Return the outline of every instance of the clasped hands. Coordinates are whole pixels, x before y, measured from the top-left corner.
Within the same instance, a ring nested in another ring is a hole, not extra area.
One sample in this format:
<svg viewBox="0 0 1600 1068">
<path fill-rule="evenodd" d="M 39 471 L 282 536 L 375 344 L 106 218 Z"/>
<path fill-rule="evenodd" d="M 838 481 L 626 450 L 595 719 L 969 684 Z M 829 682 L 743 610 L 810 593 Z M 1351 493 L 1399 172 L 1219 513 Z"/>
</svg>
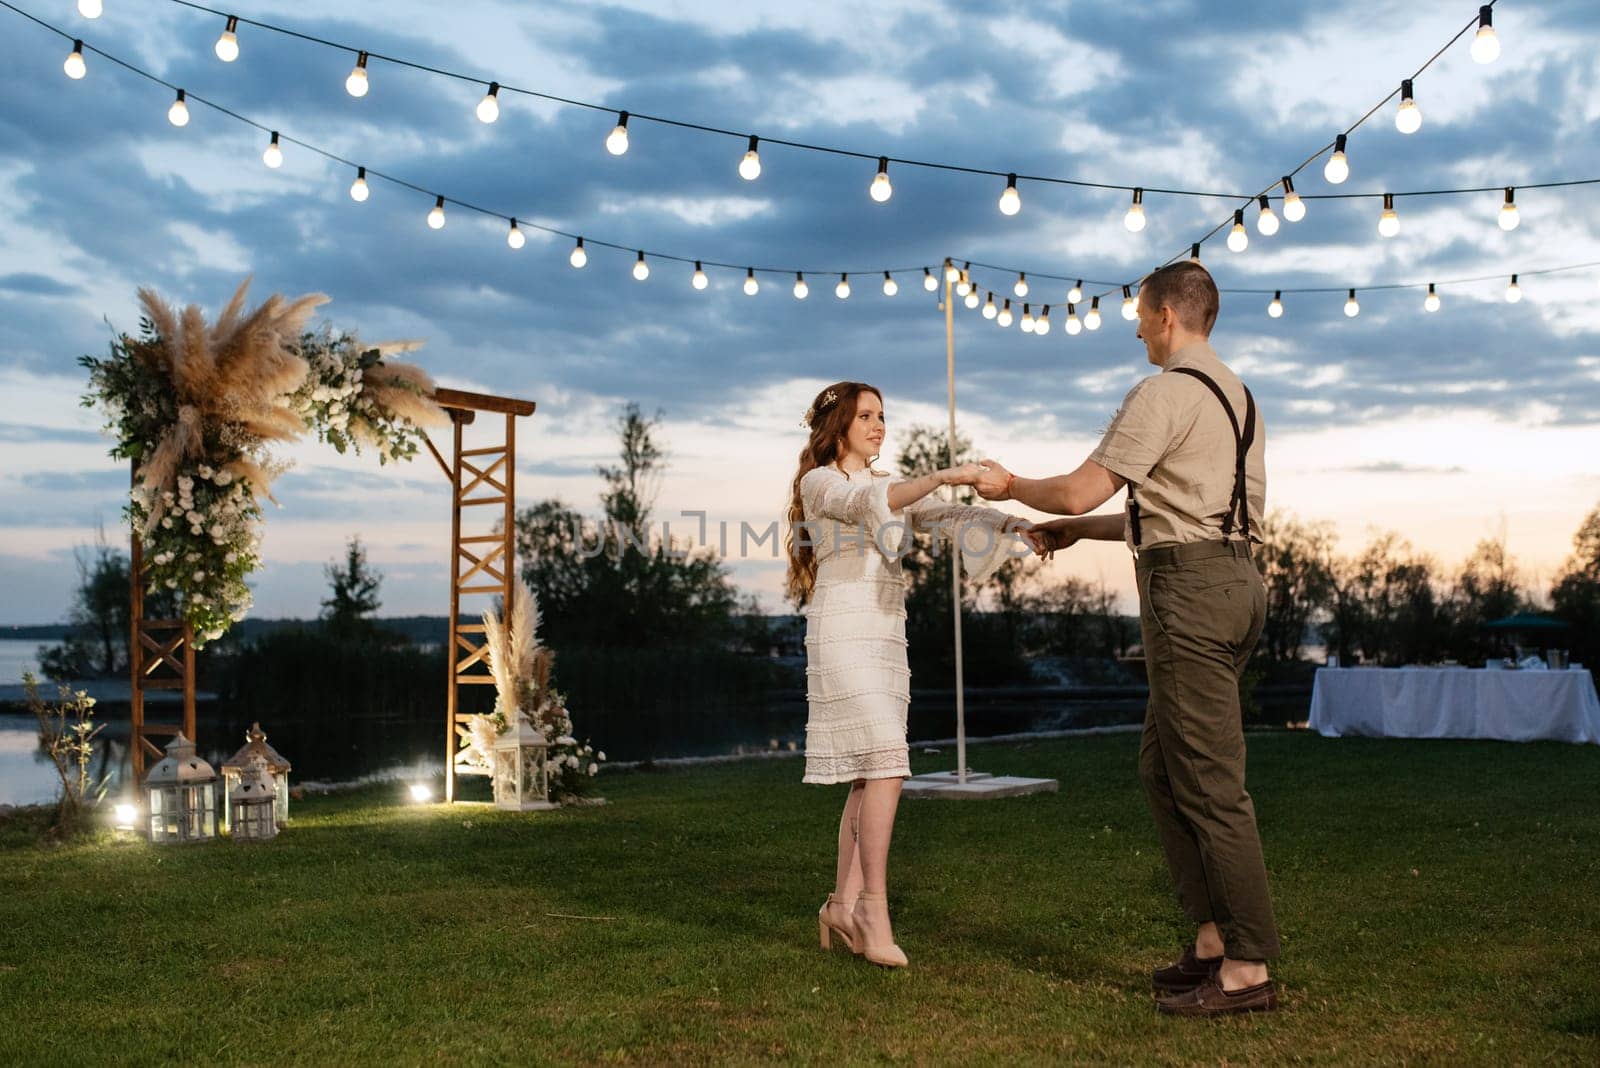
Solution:
<svg viewBox="0 0 1600 1068">
<path fill-rule="evenodd" d="M 985 459 L 980 462 L 968 463 L 946 469 L 941 473 L 946 484 L 972 486 L 984 500 L 997 501 L 1010 499 L 1010 491 L 1014 476 L 997 460 Z M 1057 520 L 1043 524 L 1035 524 L 1018 516 L 1006 521 L 1004 532 L 1017 532 L 1025 539 L 1036 555 L 1049 560 L 1056 550 L 1068 547 L 1078 539 L 1068 530 L 1065 520 Z"/>
</svg>

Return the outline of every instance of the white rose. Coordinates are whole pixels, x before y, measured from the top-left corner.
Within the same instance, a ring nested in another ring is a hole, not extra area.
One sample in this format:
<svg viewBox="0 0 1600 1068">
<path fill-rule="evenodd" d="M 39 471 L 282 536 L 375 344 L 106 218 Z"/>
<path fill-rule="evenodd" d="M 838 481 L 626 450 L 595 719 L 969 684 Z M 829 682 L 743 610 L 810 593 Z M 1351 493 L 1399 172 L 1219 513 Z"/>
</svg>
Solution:
<svg viewBox="0 0 1600 1068">
<path fill-rule="evenodd" d="M 186 513 L 186 517 L 191 525 L 196 525 L 202 522 L 204 517 L 199 513 L 191 508 Z"/>
<path fill-rule="evenodd" d="M 595 763 L 590 763 L 588 767 L 588 775 L 592 777 L 596 775 L 598 770 L 598 765 Z"/>
<path fill-rule="evenodd" d="M 223 486 L 229 485 L 233 480 L 232 474 L 225 470 L 218 472 L 215 480 L 218 485 Z"/>
<path fill-rule="evenodd" d="M 193 572 L 193 580 L 197 582 L 205 581 L 206 573 L 202 570 L 197 570 Z"/>
<path fill-rule="evenodd" d="M 178 480 L 178 486 L 181 492 L 187 494 L 192 491 L 194 484 L 192 477 L 188 476 L 181 476 Z"/>
<path fill-rule="evenodd" d="M 164 517 L 161 522 L 161 526 L 165 529 L 172 529 L 173 525 L 173 521 L 171 517 Z"/>
<path fill-rule="evenodd" d="M 170 589 L 175 589 L 177 585 L 176 579 L 168 578 L 165 582 L 166 587 Z"/>
<path fill-rule="evenodd" d="M 577 757 L 573 755 L 568 755 L 565 759 L 566 765 L 571 768 L 576 769 L 579 765 Z"/>
<path fill-rule="evenodd" d="M 237 553 L 233 551 L 228 551 L 224 558 L 226 563 L 233 564 L 237 559 Z"/>
<path fill-rule="evenodd" d="M 606 761 L 607 757 L 604 751 L 600 751 L 597 755 L 599 761 Z"/>
</svg>

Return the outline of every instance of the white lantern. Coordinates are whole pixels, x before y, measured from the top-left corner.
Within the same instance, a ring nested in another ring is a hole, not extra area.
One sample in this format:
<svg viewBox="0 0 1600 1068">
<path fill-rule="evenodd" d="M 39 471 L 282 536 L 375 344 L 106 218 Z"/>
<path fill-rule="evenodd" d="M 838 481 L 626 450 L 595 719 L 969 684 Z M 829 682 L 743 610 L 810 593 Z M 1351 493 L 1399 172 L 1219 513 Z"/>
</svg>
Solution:
<svg viewBox="0 0 1600 1068">
<path fill-rule="evenodd" d="M 148 772 L 145 782 L 151 841 L 160 843 L 214 840 L 216 833 L 215 772 L 209 764 L 196 756 L 194 744 L 179 731 L 167 745 L 165 757 Z"/>
<path fill-rule="evenodd" d="M 223 811 L 224 829 L 229 829 L 232 810 L 232 798 L 243 774 L 257 755 L 263 758 L 274 781 L 275 803 L 275 820 L 279 830 L 286 825 L 288 804 L 288 774 L 292 769 L 290 763 L 267 743 L 265 734 L 256 722 L 245 735 L 246 744 L 221 765 L 224 787 Z"/>
<path fill-rule="evenodd" d="M 275 790 L 273 774 L 264 755 L 256 754 L 250 758 L 249 764 L 239 775 L 232 787 L 228 804 L 229 822 L 234 839 L 240 841 L 267 841 L 276 837 L 278 830 L 274 805 Z"/>
<path fill-rule="evenodd" d="M 519 714 L 513 727 L 500 735 L 494 744 L 493 759 L 493 793 L 496 808 L 514 811 L 534 811 L 558 808 L 548 797 L 548 744 L 542 733 Z"/>
</svg>

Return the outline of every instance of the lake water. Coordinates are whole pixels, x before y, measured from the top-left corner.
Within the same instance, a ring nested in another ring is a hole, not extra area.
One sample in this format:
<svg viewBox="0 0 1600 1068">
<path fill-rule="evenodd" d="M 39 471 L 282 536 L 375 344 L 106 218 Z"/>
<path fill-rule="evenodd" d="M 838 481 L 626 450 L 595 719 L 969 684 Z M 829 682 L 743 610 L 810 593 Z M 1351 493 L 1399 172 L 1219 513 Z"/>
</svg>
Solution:
<svg viewBox="0 0 1600 1068">
<path fill-rule="evenodd" d="M 36 654 L 40 645 L 54 644 L 38 640 L 8 640 L 0 640 L 0 685 L 10 685 L 21 684 L 24 671 L 31 671 L 37 676 L 39 672 Z"/>
</svg>

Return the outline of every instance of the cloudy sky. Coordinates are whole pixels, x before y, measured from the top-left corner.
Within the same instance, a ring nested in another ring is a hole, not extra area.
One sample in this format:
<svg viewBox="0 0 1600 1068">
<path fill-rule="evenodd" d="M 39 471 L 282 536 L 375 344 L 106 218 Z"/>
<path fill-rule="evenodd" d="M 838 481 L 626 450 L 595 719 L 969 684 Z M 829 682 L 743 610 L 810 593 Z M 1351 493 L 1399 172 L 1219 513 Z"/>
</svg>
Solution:
<svg viewBox="0 0 1600 1068">
<path fill-rule="evenodd" d="M 104 17 L 86 21 L 69 0 L 16 0 L 31 15 L 264 125 L 451 198 L 601 241 L 693 258 L 809 272 L 812 296 L 797 302 L 777 272 L 748 298 L 739 272 L 714 270 L 708 291 L 692 290 L 688 265 L 659 261 L 645 283 L 631 278 L 632 255 L 594 247 L 585 270 L 567 265 L 570 242 L 529 232 L 526 248 L 507 248 L 504 223 L 452 206 L 443 231 L 425 226 L 430 197 L 376 180 L 364 205 L 347 196 L 352 171 L 289 144 L 281 170 L 262 166 L 265 135 L 196 103 L 183 130 L 165 120 L 172 93 L 91 54 L 83 81 L 62 75 L 69 42 L 0 7 L 0 465 L 0 624 L 59 619 L 72 588 L 71 550 L 103 524 L 115 540 L 126 469 L 108 459 L 74 359 L 137 327 L 136 286 L 216 310 L 249 273 L 257 295 L 325 291 L 328 319 L 369 339 L 424 337 L 417 360 L 443 384 L 535 399 L 540 407 L 520 436 L 519 491 L 596 510 L 594 465 L 611 459 L 616 412 L 629 400 L 661 413 L 672 464 L 657 509 L 762 525 L 778 514 L 803 434 L 797 420 L 820 385 L 848 376 L 882 386 L 892 430 L 944 416 L 944 320 L 917 279 L 945 256 L 1070 277 L 1131 281 L 1228 217 L 1234 202 L 1147 195 L 1144 233 L 1122 227 L 1128 194 L 1024 183 L 1018 216 L 997 212 L 1000 179 L 897 167 L 888 204 L 867 198 L 873 163 L 764 145 L 758 181 L 736 175 L 745 141 L 634 120 L 626 156 L 604 149 L 614 115 L 505 94 L 494 126 L 472 116 L 483 87 L 373 61 L 365 99 L 344 92 L 351 54 L 245 26 L 234 64 L 213 55 L 222 19 L 162 0 L 106 0 Z M 236 12 L 351 46 L 617 109 L 863 152 L 1118 184 L 1254 193 L 1295 166 L 1390 92 L 1473 16 L 1474 3 L 1061 3 L 976 7 L 938 3 L 454 3 L 246 4 Z M 1376 529 L 1395 529 L 1451 567 L 1482 537 L 1504 533 L 1531 580 L 1546 585 L 1582 516 L 1600 500 L 1600 268 L 1524 278 L 1521 304 L 1504 301 L 1508 274 L 1600 260 L 1600 186 L 1520 193 L 1521 228 L 1496 227 L 1500 194 L 1400 199 L 1401 235 L 1380 239 L 1373 200 L 1310 201 L 1307 219 L 1232 255 L 1214 238 L 1204 255 L 1225 290 L 1357 286 L 1495 276 L 1442 289 L 1443 310 L 1425 315 L 1420 290 L 1371 291 L 1347 320 L 1341 293 L 1287 295 L 1282 319 L 1266 317 L 1267 294 L 1226 292 L 1215 344 L 1255 389 L 1270 428 L 1269 505 L 1333 524 L 1353 551 Z M 1488 67 L 1469 58 L 1470 33 L 1415 82 L 1422 131 L 1398 134 L 1391 102 L 1351 137 L 1349 193 L 1518 184 L 1600 176 L 1600 9 L 1588 2 L 1504 2 L 1494 14 L 1504 54 Z M 278 486 L 257 595 L 259 615 L 312 615 L 343 537 L 360 533 L 386 575 L 386 611 L 438 613 L 446 609 L 447 488 L 429 461 L 397 469 L 307 446 Z M 1102 330 L 1069 338 L 1060 329 L 1065 284 L 1036 281 L 1057 326 L 1040 339 L 957 309 L 958 401 L 963 430 L 1019 472 L 1043 475 L 1074 467 L 1146 364 L 1113 298 Z M 1127 588 L 1127 553 L 1102 545 L 1051 565 Z M 775 608 L 781 563 L 765 555 L 733 562 L 739 583 Z M 1296 182 L 1301 193 L 1330 192 L 1317 161 Z M 895 298 L 881 293 L 882 269 L 908 267 Z M 847 302 L 832 296 L 838 271 L 860 272 Z M 974 270 L 984 289 L 1009 292 L 1009 275 Z"/>
</svg>

